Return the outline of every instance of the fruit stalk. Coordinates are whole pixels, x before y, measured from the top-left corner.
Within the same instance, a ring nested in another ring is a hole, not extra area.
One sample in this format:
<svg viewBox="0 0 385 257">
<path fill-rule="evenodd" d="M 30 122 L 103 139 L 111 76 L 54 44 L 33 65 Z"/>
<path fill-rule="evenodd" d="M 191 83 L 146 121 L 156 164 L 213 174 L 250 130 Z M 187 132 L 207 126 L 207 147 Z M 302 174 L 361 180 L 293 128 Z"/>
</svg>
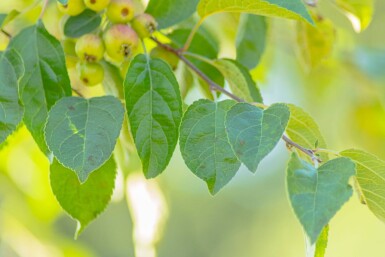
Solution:
<svg viewBox="0 0 385 257">
<path fill-rule="evenodd" d="M 50 0 L 43 0 L 43 5 L 42 10 L 39 16 L 39 19 L 42 19 L 47 8 L 49 1 Z"/>
</svg>

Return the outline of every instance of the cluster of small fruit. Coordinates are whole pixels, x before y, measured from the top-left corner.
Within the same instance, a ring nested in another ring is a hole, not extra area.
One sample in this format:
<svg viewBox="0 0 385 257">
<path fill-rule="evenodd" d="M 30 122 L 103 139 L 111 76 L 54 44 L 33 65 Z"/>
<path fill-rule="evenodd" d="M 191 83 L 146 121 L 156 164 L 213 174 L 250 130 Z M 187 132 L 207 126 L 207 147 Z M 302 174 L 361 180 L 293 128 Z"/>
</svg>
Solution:
<svg viewBox="0 0 385 257">
<path fill-rule="evenodd" d="M 157 24 L 155 20 L 151 15 L 144 13 L 135 16 L 135 8 L 132 0 L 69 0 L 67 4 L 63 5 L 59 3 L 59 9 L 66 14 L 73 16 L 79 15 L 87 8 L 97 12 L 105 11 L 109 24 L 101 33 L 92 33 L 84 35 L 77 40 L 75 47 L 75 51 L 80 61 L 77 65 L 77 69 L 81 80 L 86 86 L 92 86 L 102 83 L 104 76 L 104 71 L 103 67 L 99 62 L 104 58 L 120 67 L 123 70 L 127 70 L 130 58 L 136 53 L 141 39 L 149 36 L 157 29 Z"/>
</svg>

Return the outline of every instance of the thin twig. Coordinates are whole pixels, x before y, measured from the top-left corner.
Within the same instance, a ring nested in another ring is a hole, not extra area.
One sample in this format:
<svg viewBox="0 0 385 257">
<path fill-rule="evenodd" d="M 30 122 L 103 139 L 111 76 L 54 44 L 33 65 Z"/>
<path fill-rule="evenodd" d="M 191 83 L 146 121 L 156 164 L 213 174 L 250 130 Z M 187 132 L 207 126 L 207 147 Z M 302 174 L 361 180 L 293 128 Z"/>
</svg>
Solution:
<svg viewBox="0 0 385 257">
<path fill-rule="evenodd" d="M 310 157 L 313 161 L 316 161 L 320 163 L 323 161 L 318 157 L 316 156 L 314 151 L 310 149 L 305 148 L 288 138 L 286 135 L 283 135 L 282 138 L 287 144 L 291 146 L 296 148 Z"/>
<path fill-rule="evenodd" d="M 239 102 L 246 102 L 243 99 L 238 97 L 220 86 L 213 81 L 205 74 L 201 71 L 191 62 L 184 56 L 180 54 L 179 58 L 196 73 L 205 81 L 207 82 L 210 87 L 211 90 L 220 92 L 235 100 Z"/>
<path fill-rule="evenodd" d="M 72 88 L 72 91 L 76 93 L 79 97 L 85 98 L 85 97 L 78 89 Z"/>
<path fill-rule="evenodd" d="M 213 61 L 210 59 L 206 57 L 196 54 L 186 51 L 187 52 L 183 52 L 183 55 L 187 57 L 191 57 L 193 58 L 209 64 L 212 65 L 213 65 Z"/>
<path fill-rule="evenodd" d="M 157 43 L 158 45 L 177 56 L 189 67 L 209 85 L 211 90 L 214 91 L 220 92 L 235 100 L 239 102 L 245 102 L 244 100 L 240 98 L 228 91 L 223 88 L 210 79 L 209 77 L 200 70 L 179 51 L 179 50 L 175 49 L 168 45 L 162 43 L 158 40 L 156 38 L 152 37 L 151 39 Z"/>
<path fill-rule="evenodd" d="M 169 45 L 164 44 L 154 37 L 150 38 L 155 42 L 161 47 L 177 56 L 200 77 L 209 85 L 211 90 L 220 92 L 226 95 L 232 99 L 238 102 L 245 102 L 245 100 L 233 94 L 220 86 L 213 81 L 205 74 L 190 61 L 186 58 L 180 50 L 175 49 Z M 295 148 L 309 156 L 313 161 L 322 162 L 320 158 L 316 156 L 314 151 L 310 149 L 305 148 L 288 138 L 287 136 L 283 135 L 282 138 L 289 146 L 295 147 Z"/>
<path fill-rule="evenodd" d="M 48 4 L 50 0 L 43 0 L 43 5 L 42 10 L 39 16 L 39 19 L 42 19 L 47 8 Z"/>
<path fill-rule="evenodd" d="M 181 52 L 184 52 L 188 50 L 193 40 L 195 35 L 199 28 L 202 23 L 203 20 L 200 20 L 193 28 L 190 33 L 182 49 L 181 48 Z"/>
<path fill-rule="evenodd" d="M 8 32 L 3 29 L 0 30 L 5 36 L 7 36 L 10 40 L 12 37 L 12 35 Z"/>
</svg>

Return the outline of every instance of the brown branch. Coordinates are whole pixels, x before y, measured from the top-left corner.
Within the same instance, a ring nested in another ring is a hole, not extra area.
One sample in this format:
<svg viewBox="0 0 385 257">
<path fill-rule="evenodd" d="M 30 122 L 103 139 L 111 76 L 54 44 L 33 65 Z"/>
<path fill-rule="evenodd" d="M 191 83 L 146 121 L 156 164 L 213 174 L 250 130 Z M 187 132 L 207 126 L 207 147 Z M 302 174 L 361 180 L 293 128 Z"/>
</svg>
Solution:
<svg viewBox="0 0 385 257">
<path fill-rule="evenodd" d="M 78 89 L 72 88 L 72 91 L 76 93 L 79 97 L 85 98 L 85 97 Z"/>
<path fill-rule="evenodd" d="M 8 32 L 3 29 L 0 29 L 1 32 L 10 39 L 12 38 L 12 35 Z"/>
<path fill-rule="evenodd" d="M 220 92 L 226 95 L 232 99 L 238 102 L 246 102 L 245 100 L 233 94 L 220 86 L 213 81 L 205 74 L 190 61 L 183 55 L 183 51 L 175 49 L 169 45 L 163 43 L 154 37 L 151 37 L 152 40 L 157 43 L 157 45 L 163 48 L 173 54 L 177 56 L 181 60 L 208 84 L 211 90 L 214 91 Z M 309 156 L 313 161 L 322 162 L 320 158 L 316 156 L 313 150 L 305 148 L 301 146 L 287 137 L 287 136 L 283 135 L 282 138 L 288 145 L 295 148 Z"/>
<path fill-rule="evenodd" d="M 245 102 L 244 100 L 240 98 L 228 91 L 223 88 L 210 79 L 209 77 L 200 70 L 190 61 L 183 55 L 181 51 L 173 48 L 169 45 L 164 44 L 160 42 L 160 41 L 153 37 L 151 39 L 157 43 L 158 45 L 177 56 L 190 68 L 200 77 L 209 85 L 211 90 L 214 91 L 220 92 L 235 100 L 239 102 Z"/>
<path fill-rule="evenodd" d="M 307 155 L 314 161 L 314 160 L 320 163 L 323 161 L 319 158 L 319 157 L 315 155 L 315 151 L 310 149 L 305 148 L 288 138 L 286 135 L 283 135 L 282 138 L 289 146 L 297 148 L 299 150 Z"/>
</svg>

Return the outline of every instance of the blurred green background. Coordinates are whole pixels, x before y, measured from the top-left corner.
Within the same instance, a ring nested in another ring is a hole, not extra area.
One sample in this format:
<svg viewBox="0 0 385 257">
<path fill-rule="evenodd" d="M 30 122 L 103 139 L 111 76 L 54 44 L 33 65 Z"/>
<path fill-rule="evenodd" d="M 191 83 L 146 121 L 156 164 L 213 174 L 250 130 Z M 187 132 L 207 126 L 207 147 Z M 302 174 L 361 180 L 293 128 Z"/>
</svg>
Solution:
<svg viewBox="0 0 385 257">
<path fill-rule="evenodd" d="M 136 173 L 126 179 L 119 175 L 112 202 L 104 213 L 85 230 L 78 240 L 73 239 L 76 224 L 61 209 L 50 190 L 48 161 L 40 152 L 25 128 L 21 128 L 0 151 L 0 257 L 39 257 L 86 256 L 113 257 L 134 256 L 135 249 L 146 248 L 145 241 L 156 242 L 156 254 L 160 257 L 296 257 L 305 255 L 304 234 L 288 202 L 285 185 L 285 168 L 289 153 L 282 142 L 263 162 L 254 176 L 243 167 L 230 184 L 214 197 L 210 195 L 204 183 L 191 173 L 184 164 L 180 154 L 176 152 L 167 170 L 157 179 L 146 182 Z M 300 61 L 294 22 L 280 19 L 269 19 L 267 47 L 261 63 L 253 73 L 259 84 L 266 103 L 281 102 L 295 103 L 309 112 L 319 124 L 331 149 L 340 150 L 352 147 L 363 148 L 385 159 L 385 29 L 385 1 L 376 1 L 375 14 L 371 24 L 364 32 L 357 34 L 347 19 L 329 0 L 320 1 L 320 12 L 334 22 L 336 31 L 336 40 L 332 56 L 321 65 L 310 71 Z M 331 222 L 327 257 L 385 257 L 385 227 L 354 195 Z M 234 47 L 237 16 L 229 14 L 215 15 L 207 21 L 207 28 L 213 30 L 221 43 L 221 57 L 235 57 Z M 30 10 L 21 18 L 11 23 L 7 28 L 11 33 L 15 33 L 27 24 L 35 20 L 42 7 L 26 0 L 2 0 L 0 4 L 0 13 L 15 8 L 21 11 Z M 44 19 L 50 32 L 60 38 L 60 18 L 53 0 Z M 6 47 L 8 39 L 1 34 L 0 39 L 1 50 Z M 188 97 L 188 103 L 198 98 L 196 93 Z M 127 203 L 130 198 L 138 199 Z"/>
</svg>

